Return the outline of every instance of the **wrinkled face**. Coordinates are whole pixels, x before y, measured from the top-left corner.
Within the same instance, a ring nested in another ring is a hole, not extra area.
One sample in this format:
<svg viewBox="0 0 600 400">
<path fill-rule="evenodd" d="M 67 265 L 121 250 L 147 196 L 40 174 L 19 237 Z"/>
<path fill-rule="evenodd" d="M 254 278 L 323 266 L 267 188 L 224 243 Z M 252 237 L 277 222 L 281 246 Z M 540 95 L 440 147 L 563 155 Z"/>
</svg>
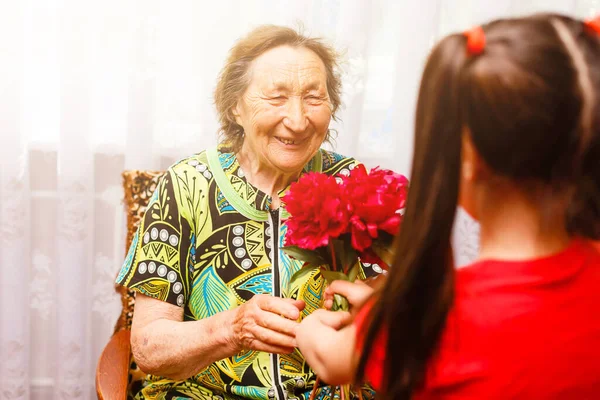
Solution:
<svg viewBox="0 0 600 400">
<path fill-rule="evenodd" d="M 264 167 L 271 168 L 286 174 L 298 173 L 319 149 L 327 133 L 331 117 L 331 106 L 326 84 L 327 76 L 325 66 L 319 57 L 309 49 L 281 46 L 269 50 L 255 59 L 250 69 L 251 81 L 235 110 L 237 123 L 243 127 L 245 135 L 243 151 L 251 152 Z"/>
</svg>

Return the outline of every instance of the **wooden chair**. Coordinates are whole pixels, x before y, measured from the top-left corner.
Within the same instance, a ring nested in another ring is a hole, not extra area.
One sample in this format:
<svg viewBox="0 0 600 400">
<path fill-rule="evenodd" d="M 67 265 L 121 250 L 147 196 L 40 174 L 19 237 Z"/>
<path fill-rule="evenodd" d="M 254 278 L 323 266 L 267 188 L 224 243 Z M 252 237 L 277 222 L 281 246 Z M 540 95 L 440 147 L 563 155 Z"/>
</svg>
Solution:
<svg viewBox="0 0 600 400">
<path fill-rule="evenodd" d="M 115 285 L 115 290 L 121 295 L 122 305 L 121 314 L 115 326 L 113 335 L 101 354 L 96 371 L 96 389 L 99 400 L 123 400 L 132 397 L 131 392 L 136 393 L 145 375 L 140 371 L 132 357 L 130 342 L 130 332 L 135 299 L 134 292 L 119 286 Z M 130 170 L 122 172 L 124 193 L 124 203 L 127 214 L 127 233 L 125 250 L 127 253 L 133 237 L 142 219 L 147 206 L 160 178 L 165 172 Z"/>
</svg>

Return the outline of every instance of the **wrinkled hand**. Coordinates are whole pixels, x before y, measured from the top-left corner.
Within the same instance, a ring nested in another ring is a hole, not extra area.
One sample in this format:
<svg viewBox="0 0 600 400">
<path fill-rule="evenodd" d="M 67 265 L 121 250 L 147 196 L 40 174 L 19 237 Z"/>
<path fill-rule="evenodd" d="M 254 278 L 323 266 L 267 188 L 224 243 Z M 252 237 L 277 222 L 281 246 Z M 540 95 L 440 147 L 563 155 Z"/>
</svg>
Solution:
<svg viewBox="0 0 600 400">
<path fill-rule="evenodd" d="M 304 309 L 305 303 L 301 300 L 286 299 L 267 295 L 256 295 L 235 310 L 231 328 L 234 345 L 239 351 L 246 350 L 253 350 L 283 354 L 291 353 L 297 345 L 295 335 L 296 330 L 299 325 L 297 321 L 300 316 L 300 312 Z"/>
<path fill-rule="evenodd" d="M 351 307 L 351 312 L 361 307 L 366 302 L 373 292 L 374 289 L 361 281 L 351 282 L 340 280 L 336 280 L 329 285 L 324 292 L 324 305 L 326 309 L 331 309 L 333 305 L 333 300 L 334 294 L 338 294 L 344 296 L 348 301 Z"/>
</svg>

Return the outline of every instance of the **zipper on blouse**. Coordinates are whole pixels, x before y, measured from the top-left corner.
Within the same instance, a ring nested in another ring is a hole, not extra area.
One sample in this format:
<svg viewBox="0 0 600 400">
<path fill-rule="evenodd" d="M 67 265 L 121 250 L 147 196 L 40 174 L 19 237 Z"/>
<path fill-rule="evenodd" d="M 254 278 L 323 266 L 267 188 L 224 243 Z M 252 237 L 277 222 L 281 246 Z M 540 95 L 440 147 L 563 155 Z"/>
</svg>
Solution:
<svg viewBox="0 0 600 400">
<path fill-rule="evenodd" d="M 278 209 L 269 211 L 269 224 L 272 230 L 271 239 L 271 249 L 272 255 L 271 259 L 272 263 L 272 296 L 281 297 L 281 287 L 279 265 L 279 254 L 280 224 L 280 211 Z M 277 400 L 286 400 L 287 396 L 285 394 L 281 380 L 280 371 L 280 363 L 279 354 L 270 354 L 271 359 L 273 382 Z"/>
</svg>

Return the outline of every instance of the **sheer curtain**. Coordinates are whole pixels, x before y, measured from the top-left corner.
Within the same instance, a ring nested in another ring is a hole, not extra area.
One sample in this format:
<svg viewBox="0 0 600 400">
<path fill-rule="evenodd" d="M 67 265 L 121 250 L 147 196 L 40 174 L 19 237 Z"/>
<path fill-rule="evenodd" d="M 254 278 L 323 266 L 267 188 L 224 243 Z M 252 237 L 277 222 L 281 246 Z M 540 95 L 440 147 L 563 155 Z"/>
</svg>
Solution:
<svg viewBox="0 0 600 400">
<path fill-rule="evenodd" d="M 544 10 L 562 11 L 585 17 L 600 11 L 599 0 L 489 0 L 423 0 L 416 2 L 388 0 L 238 1 L 201 2 L 193 0 L 105 0 L 101 2 L 80 0 L 3 0 L 0 9 L 0 399 L 95 399 L 94 372 L 99 353 L 110 336 L 120 305 L 111 285 L 124 255 L 124 220 L 120 172 L 126 168 L 163 169 L 180 157 L 215 144 L 217 127 L 211 96 L 218 72 L 233 41 L 258 24 L 269 23 L 303 26 L 307 33 L 323 36 L 345 51 L 343 103 L 336 147 L 339 152 L 352 155 L 373 166 L 380 165 L 408 174 L 412 147 L 412 124 L 415 97 L 424 60 L 433 43 L 442 35 L 494 17 Z M 454 238 L 458 262 L 464 265 L 477 253 L 477 224 L 460 213 Z"/>
</svg>

